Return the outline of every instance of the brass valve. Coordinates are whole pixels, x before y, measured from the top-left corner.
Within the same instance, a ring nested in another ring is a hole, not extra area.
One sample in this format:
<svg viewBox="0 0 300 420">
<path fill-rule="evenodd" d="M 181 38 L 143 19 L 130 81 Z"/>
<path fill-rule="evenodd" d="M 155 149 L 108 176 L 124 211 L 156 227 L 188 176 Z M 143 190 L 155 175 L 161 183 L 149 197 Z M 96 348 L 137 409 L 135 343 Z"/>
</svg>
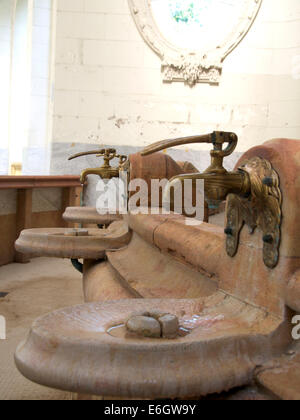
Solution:
<svg viewBox="0 0 300 420">
<path fill-rule="evenodd" d="M 256 157 L 246 161 L 234 172 L 228 172 L 223 165 L 223 159 L 235 150 L 238 140 L 237 134 L 225 132 L 213 132 L 212 134 L 162 141 L 149 146 L 142 152 L 144 156 L 173 146 L 195 143 L 210 143 L 214 146 L 211 152 L 211 165 L 202 173 L 179 175 L 171 179 L 164 193 L 166 197 L 170 197 L 170 190 L 179 180 L 184 185 L 184 180 L 189 179 L 193 180 L 204 179 L 205 201 L 212 207 L 216 207 L 220 201 L 227 199 L 226 212 L 226 225 L 225 229 L 227 254 L 231 257 L 235 256 L 238 250 L 240 233 L 245 223 L 248 227 L 251 234 L 258 228 L 262 233 L 263 249 L 263 259 L 266 266 L 272 269 L 278 264 L 281 233 L 281 227 L 282 213 L 281 209 L 282 197 L 279 177 L 269 161 Z M 228 143 L 227 149 L 223 150 L 223 143 Z"/>
<path fill-rule="evenodd" d="M 183 182 L 188 179 L 194 180 L 201 179 L 205 180 L 205 194 L 206 200 L 211 206 L 215 206 L 219 202 L 225 200 L 228 194 L 233 193 L 239 194 L 244 196 L 250 193 L 251 188 L 248 174 L 243 171 L 228 172 L 223 165 L 224 158 L 232 154 L 236 147 L 239 139 L 235 133 L 218 131 L 210 134 L 200 136 L 196 136 L 167 140 L 158 142 L 147 147 L 142 151 L 142 155 L 145 156 L 175 146 L 196 143 L 209 143 L 213 145 L 213 150 L 210 152 L 211 156 L 211 165 L 202 173 L 182 175 L 177 176 L 170 180 L 170 188 L 173 182 L 179 181 Z M 223 150 L 223 143 L 228 143 L 228 146 Z"/>
<path fill-rule="evenodd" d="M 90 155 L 96 155 L 96 157 L 103 157 L 104 163 L 101 167 L 95 168 L 89 168 L 82 171 L 80 179 L 81 184 L 84 184 L 87 176 L 92 174 L 97 175 L 104 179 L 119 178 L 119 172 L 127 161 L 128 157 L 124 155 L 117 154 L 116 149 L 101 149 L 92 151 L 79 153 L 72 156 L 67 160 L 72 160 L 79 157 Z M 119 159 L 119 163 L 118 167 L 111 167 L 110 162 L 115 158 Z"/>
<path fill-rule="evenodd" d="M 214 148 L 211 152 L 211 156 L 212 160 L 211 165 L 205 172 L 206 173 L 210 172 L 213 173 L 222 173 L 227 172 L 223 165 L 223 161 L 224 157 L 228 156 L 233 153 L 236 147 L 238 142 L 238 138 L 235 133 L 218 131 L 210 134 L 186 137 L 160 141 L 149 146 L 144 149 L 141 154 L 144 156 L 172 147 L 189 144 L 202 143 L 208 143 L 213 144 Z M 227 149 L 223 150 L 223 143 L 228 143 Z"/>
</svg>

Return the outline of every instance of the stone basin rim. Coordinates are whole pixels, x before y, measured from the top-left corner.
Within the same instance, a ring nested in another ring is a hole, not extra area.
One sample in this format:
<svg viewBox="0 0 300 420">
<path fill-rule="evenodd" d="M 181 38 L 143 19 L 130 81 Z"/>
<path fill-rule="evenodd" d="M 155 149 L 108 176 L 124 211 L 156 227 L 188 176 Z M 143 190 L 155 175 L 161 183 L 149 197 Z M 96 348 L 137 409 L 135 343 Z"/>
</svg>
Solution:
<svg viewBox="0 0 300 420">
<path fill-rule="evenodd" d="M 21 343 L 16 351 L 15 358 L 16 365 L 22 374 L 32 381 L 50 387 L 89 394 L 123 397 L 164 398 L 188 397 L 194 395 L 205 395 L 244 385 L 252 378 L 255 367 L 272 357 L 269 345 L 272 334 L 280 324 L 280 320 L 272 318 L 263 325 L 263 331 L 252 331 L 257 319 L 249 326 L 243 325 L 237 329 L 235 323 L 224 336 L 220 328 L 211 336 L 201 337 L 201 332 L 172 340 L 164 339 L 119 339 L 108 334 L 107 328 L 121 321 L 122 315 L 125 316 L 142 307 L 163 310 L 174 308 L 175 303 L 179 304 L 178 310 L 191 307 L 191 311 L 187 315 L 193 316 L 195 299 L 172 299 L 168 300 L 136 299 L 135 302 L 129 300 L 87 304 L 56 311 L 38 319 L 34 324 L 26 341 Z M 95 327 L 97 310 L 103 313 L 103 319 L 99 326 L 99 338 L 94 336 L 98 333 Z M 243 343 L 243 349 L 248 340 L 253 346 L 245 352 L 240 352 L 237 343 Z M 90 327 L 92 337 L 84 333 L 86 319 L 86 325 L 94 325 L 94 330 Z M 223 353 L 223 348 L 231 348 L 230 359 L 225 360 L 227 352 Z M 259 320 L 263 319 L 261 312 L 251 307 L 251 311 L 259 314 Z M 239 312 L 232 301 L 233 312 L 237 317 Z M 165 375 L 162 375 L 161 364 L 165 365 Z M 67 321 L 67 327 L 60 328 L 60 324 Z M 226 299 L 223 308 L 224 312 L 229 299 Z M 223 313 L 218 304 L 216 310 Z M 230 320 L 230 309 L 227 314 Z M 114 314 L 109 313 L 109 307 Z M 262 352 L 262 348 L 269 350 Z"/>
<path fill-rule="evenodd" d="M 113 223 L 118 223 L 118 225 L 112 224 L 107 230 L 103 230 L 96 228 L 63 228 L 65 227 L 59 228 L 38 228 L 26 229 L 21 232 L 21 236 L 33 237 L 44 236 L 62 237 L 69 238 L 75 238 L 68 236 L 64 236 L 64 233 L 69 233 L 74 231 L 78 231 L 85 230 L 88 232 L 89 236 L 76 236 L 76 238 L 99 238 L 103 237 L 116 235 L 120 236 L 120 230 L 116 229 L 120 227 L 124 229 L 124 233 L 128 231 L 127 227 L 124 223 L 120 224 L 121 222 L 117 221 Z"/>
<path fill-rule="evenodd" d="M 62 217 L 65 221 L 75 223 L 79 223 L 102 224 L 110 224 L 115 221 L 122 220 L 122 215 L 119 213 L 114 214 L 110 213 L 109 209 L 104 209 L 102 213 L 98 213 L 97 208 L 91 207 L 86 207 L 67 207 Z"/>
<path fill-rule="evenodd" d="M 117 305 L 121 301 L 108 301 L 106 302 L 82 304 L 71 307 L 62 308 L 40 317 L 33 322 L 29 335 L 34 334 L 41 338 L 49 339 L 48 332 L 43 325 L 47 320 L 63 313 L 68 315 L 77 310 L 92 308 L 96 311 L 100 308 L 99 313 L 99 332 L 95 329 L 86 331 L 92 335 L 99 334 L 99 338 L 94 337 L 84 338 L 84 345 L 94 343 L 114 345 L 119 348 L 120 344 L 127 344 L 125 346 L 133 349 L 148 350 L 150 346 L 153 351 L 160 351 L 161 347 L 173 349 L 175 345 L 193 344 L 202 341 L 201 337 L 201 326 L 195 328 L 187 335 L 182 337 L 178 337 L 174 339 L 159 338 L 137 338 L 133 337 L 128 339 L 111 336 L 108 332 L 109 329 L 117 326 L 123 322 L 120 314 L 116 315 L 105 322 L 100 320 L 107 312 L 105 309 L 106 306 Z M 78 342 L 83 340 L 81 336 L 68 335 L 68 330 L 56 331 L 51 330 L 51 339 L 59 338 L 61 345 L 67 343 L 71 348 L 75 343 L 78 347 Z M 197 299 L 164 299 L 171 305 L 179 302 L 187 304 L 187 310 L 189 305 Z M 143 304 L 152 304 L 157 301 L 161 302 L 161 299 L 134 299 L 134 303 L 129 300 L 122 301 L 133 304 L 140 301 Z M 196 315 L 201 316 L 202 310 L 197 313 L 186 314 L 192 316 Z M 263 314 L 265 311 L 253 307 L 253 309 Z M 280 320 L 273 316 L 269 315 L 275 322 Z M 129 311 L 124 314 L 125 318 L 133 312 Z M 205 317 L 209 320 L 214 318 L 207 315 Z M 72 321 L 77 319 L 74 317 L 69 324 L 72 325 Z M 76 328 L 80 331 L 84 331 L 84 329 Z M 203 341 L 208 341 L 205 336 Z M 221 306 L 217 303 L 216 308 Z M 87 327 L 90 323 L 86 321 Z M 210 329 L 205 327 L 204 330 Z M 247 336 L 252 334 L 244 334 Z M 224 297 L 227 295 L 224 292 Z M 157 307 L 158 311 L 161 308 Z"/>
<path fill-rule="evenodd" d="M 99 229 L 85 229 L 89 235 L 78 236 L 66 234 L 75 231 L 71 228 L 48 228 L 23 230 L 15 244 L 17 251 L 33 256 L 44 256 L 62 258 L 75 258 L 92 259 L 96 260 L 103 257 L 106 250 L 113 250 L 125 247 L 130 241 L 132 235 L 127 226 L 123 221 L 116 221 L 105 230 Z"/>
</svg>

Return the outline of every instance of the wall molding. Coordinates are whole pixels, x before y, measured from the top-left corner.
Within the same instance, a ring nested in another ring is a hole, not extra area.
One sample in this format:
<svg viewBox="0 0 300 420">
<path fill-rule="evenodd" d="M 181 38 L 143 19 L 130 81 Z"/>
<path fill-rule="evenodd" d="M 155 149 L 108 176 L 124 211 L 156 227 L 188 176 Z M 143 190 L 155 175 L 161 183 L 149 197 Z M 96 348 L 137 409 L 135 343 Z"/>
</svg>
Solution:
<svg viewBox="0 0 300 420">
<path fill-rule="evenodd" d="M 128 0 L 131 13 L 138 29 L 141 35 L 146 42 L 152 49 L 162 59 L 162 68 L 163 80 L 166 82 L 183 81 L 192 87 L 197 83 L 202 83 L 219 84 L 221 75 L 223 63 L 224 59 L 234 50 L 246 35 L 254 22 L 262 4 L 262 0 L 244 0 L 244 6 L 238 24 L 233 28 L 230 35 L 221 45 L 217 45 L 212 49 L 205 51 L 189 50 L 178 47 L 165 39 L 158 28 L 151 10 L 151 0 Z"/>
</svg>

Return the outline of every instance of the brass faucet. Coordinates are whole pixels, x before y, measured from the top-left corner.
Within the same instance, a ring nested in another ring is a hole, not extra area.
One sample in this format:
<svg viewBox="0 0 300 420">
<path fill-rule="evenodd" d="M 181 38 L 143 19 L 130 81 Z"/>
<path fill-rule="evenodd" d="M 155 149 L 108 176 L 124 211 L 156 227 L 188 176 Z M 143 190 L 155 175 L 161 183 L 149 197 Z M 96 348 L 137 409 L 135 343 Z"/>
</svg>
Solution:
<svg viewBox="0 0 300 420">
<path fill-rule="evenodd" d="M 205 199 L 211 207 L 216 207 L 220 202 L 225 200 L 228 195 L 232 193 L 237 194 L 242 196 L 246 196 L 250 194 L 251 188 L 250 179 L 247 173 L 241 170 L 233 172 L 228 172 L 223 165 L 223 158 L 233 153 L 237 145 L 238 139 L 237 135 L 233 133 L 219 131 L 206 135 L 181 138 L 162 141 L 158 142 L 147 147 L 142 151 L 142 155 L 145 156 L 175 146 L 196 143 L 210 143 L 214 146 L 211 152 L 211 165 L 202 173 L 186 174 L 173 177 L 168 184 L 164 193 L 164 197 L 170 197 L 170 190 L 178 181 L 183 184 L 185 180 L 199 180 L 203 179 L 205 181 L 204 185 Z M 223 143 L 228 143 L 228 146 L 223 150 Z"/>
<path fill-rule="evenodd" d="M 164 199 L 174 205 L 170 189 L 175 186 L 175 182 L 180 182 L 184 185 L 184 180 L 189 179 L 193 180 L 204 179 L 204 186 L 205 200 L 211 207 L 215 207 L 221 201 L 227 199 L 225 214 L 226 253 L 233 258 L 238 252 L 240 233 L 246 224 L 251 235 L 257 228 L 262 232 L 263 252 L 263 259 L 266 266 L 271 269 L 275 268 L 279 260 L 279 252 L 281 236 L 282 210 L 282 196 L 279 176 L 273 168 L 271 162 L 256 156 L 244 161 L 236 171 L 228 172 L 223 166 L 223 159 L 235 150 L 238 140 L 237 134 L 224 132 L 213 132 L 212 134 L 162 141 L 149 146 L 142 152 L 144 156 L 173 146 L 196 143 L 210 143 L 214 145 L 211 154 L 211 165 L 202 173 L 179 175 L 171 179 L 164 192 Z M 223 150 L 223 143 L 228 143 L 227 149 Z"/>
<path fill-rule="evenodd" d="M 94 174 L 99 176 L 103 179 L 119 178 L 119 172 L 128 159 L 126 155 L 118 155 L 115 149 L 102 149 L 100 150 L 90 151 L 76 154 L 68 158 L 68 160 L 72 160 L 79 157 L 90 155 L 96 155 L 96 157 L 103 157 L 105 163 L 100 167 L 94 168 L 90 168 L 83 170 L 81 174 L 80 179 L 81 184 L 84 184 L 88 175 Z M 118 167 L 113 167 L 110 165 L 110 161 L 116 158 L 120 159 Z"/>
</svg>

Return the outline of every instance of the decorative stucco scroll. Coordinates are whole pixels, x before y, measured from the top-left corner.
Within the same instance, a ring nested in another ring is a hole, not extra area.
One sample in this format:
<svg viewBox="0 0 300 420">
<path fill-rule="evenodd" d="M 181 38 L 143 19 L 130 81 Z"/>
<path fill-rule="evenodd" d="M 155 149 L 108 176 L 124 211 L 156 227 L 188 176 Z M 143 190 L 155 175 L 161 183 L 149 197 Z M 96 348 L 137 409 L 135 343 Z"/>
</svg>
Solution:
<svg viewBox="0 0 300 420">
<path fill-rule="evenodd" d="M 230 35 L 225 37 L 222 42 L 217 44 L 212 48 L 205 50 L 191 50 L 182 48 L 177 46 L 166 39 L 159 29 L 153 15 L 151 5 L 151 0 L 128 0 L 130 9 L 135 22 L 140 33 L 147 43 L 162 60 L 162 66 L 163 80 L 166 82 L 183 81 L 192 86 L 199 82 L 214 84 L 218 84 L 220 80 L 224 60 L 237 46 L 246 35 L 250 29 L 259 11 L 263 0 L 239 0 L 243 3 L 239 18 L 236 23 L 232 28 Z"/>
</svg>

